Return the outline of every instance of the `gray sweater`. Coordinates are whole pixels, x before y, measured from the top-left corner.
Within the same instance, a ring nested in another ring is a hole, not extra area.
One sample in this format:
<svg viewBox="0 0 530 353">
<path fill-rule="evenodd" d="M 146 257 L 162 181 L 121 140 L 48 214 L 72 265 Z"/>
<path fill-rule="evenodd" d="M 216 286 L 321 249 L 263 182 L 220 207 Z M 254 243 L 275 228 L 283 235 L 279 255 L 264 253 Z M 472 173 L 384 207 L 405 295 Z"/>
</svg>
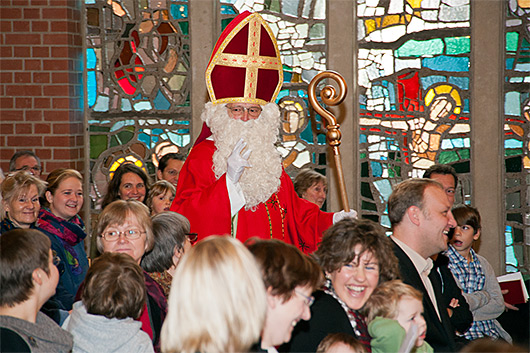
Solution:
<svg viewBox="0 0 530 353">
<path fill-rule="evenodd" d="M 135 320 L 131 318 L 123 319 L 109 319 L 104 316 L 88 314 L 81 301 L 79 301 L 73 304 L 73 309 L 70 315 L 63 324 L 63 328 L 71 333 L 74 338 L 74 343 L 73 352 L 93 352 L 97 353 L 106 352 L 120 352 L 124 353 L 135 352 L 143 352 L 150 353 L 154 352 L 152 343 L 147 333 L 141 331 L 141 322 Z"/>
<path fill-rule="evenodd" d="M 58 352 L 56 353 L 69 352 L 72 350 L 73 342 L 71 334 L 65 331 L 51 319 L 40 311 L 37 315 L 35 323 L 9 316 L 0 316 L 0 327 L 8 328 L 20 335 L 34 353 L 41 353 Z"/>
</svg>

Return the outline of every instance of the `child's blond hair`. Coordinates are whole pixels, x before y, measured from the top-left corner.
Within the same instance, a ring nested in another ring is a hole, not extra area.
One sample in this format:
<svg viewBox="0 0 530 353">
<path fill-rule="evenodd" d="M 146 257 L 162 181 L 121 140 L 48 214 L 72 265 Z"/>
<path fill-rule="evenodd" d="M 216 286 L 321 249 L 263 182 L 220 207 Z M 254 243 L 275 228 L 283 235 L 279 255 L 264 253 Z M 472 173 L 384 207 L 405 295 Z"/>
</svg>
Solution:
<svg viewBox="0 0 530 353">
<path fill-rule="evenodd" d="M 369 323 L 378 316 L 384 318 L 395 319 L 398 314 L 399 301 L 404 297 L 410 297 L 418 300 L 421 302 L 423 297 L 421 292 L 409 285 L 404 283 L 400 280 L 392 280 L 380 284 L 374 291 L 368 300 L 363 309 L 364 314 L 366 318 L 366 322 Z"/>
</svg>

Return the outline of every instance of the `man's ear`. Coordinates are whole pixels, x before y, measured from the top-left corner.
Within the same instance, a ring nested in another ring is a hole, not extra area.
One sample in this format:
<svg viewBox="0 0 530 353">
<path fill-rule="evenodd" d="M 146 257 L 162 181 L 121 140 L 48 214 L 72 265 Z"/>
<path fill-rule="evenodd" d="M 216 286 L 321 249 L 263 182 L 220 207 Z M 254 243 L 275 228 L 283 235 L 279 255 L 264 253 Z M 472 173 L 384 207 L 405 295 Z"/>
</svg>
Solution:
<svg viewBox="0 0 530 353">
<path fill-rule="evenodd" d="M 35 281 L 38 285 L 42 285 L 43 283 L 42 276 L 43 270 L 39 268 L 38 268 L 34 270 L 32 274 L 33 281 Z"/>
<path fill-rule="evenodd" d="M 273 309 L 275 308 L 279 299 L 278 297 L 272 294 L 272 286 L 269 286 L 266 291 L 267 303 L 270 308 Z"/>
<path fill-rule="evenodd" d="M 161 170 L 157 170 L 157 176 L 158 180 L 162 180 L 162 172 Z"/>
<path fill-rule="evenodd" d="M 420 221 L 421 217 L 420 213 L 422 212 L 420 208 L 416 206 L 411 206 L 406 210 L 406 214 L 409 219 L 414 225 L 419 226 Z"/>
</svg>

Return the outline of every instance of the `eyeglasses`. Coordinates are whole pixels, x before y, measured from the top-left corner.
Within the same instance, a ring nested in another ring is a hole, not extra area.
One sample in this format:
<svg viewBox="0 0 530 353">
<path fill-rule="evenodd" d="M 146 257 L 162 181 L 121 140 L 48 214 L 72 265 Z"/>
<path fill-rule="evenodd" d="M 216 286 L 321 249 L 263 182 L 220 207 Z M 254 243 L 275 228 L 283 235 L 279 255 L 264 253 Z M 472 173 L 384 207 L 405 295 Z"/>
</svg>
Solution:
<svg viewBox="0 0 530 353">
<path fill-rule="evenodd" d="M 61 263 L 61 260 L 59 256 L 58 255 L 54 255 L 53 258 L 53 263 L 56 267 L 57 266 Z"/>
<path fill-rule="evenodd" d="M 316 299 L 312 296 L 307 296 L 300 292 L 301 291 L 295 290 L 295 293 L 298 294 L 304 298 L 304 300 L 305 304 L 309 307 L 311 307 L 315 300 Z"/>
<path fill-rule="evenodd" d="M 141 231 L 134 229 L 130 230 L 127 230 L 122 232 L 120 231 L 108 231 L 101 234 L 101 237 L 110 242 L 118 240 L 122 234 L 129 240 L 134 240 L 140 238 L 141 234 L 145 234 L 146 232 L 145 231 Z"/>
<path fill-rule="evenodd" d="M 196 242 L 198 238 L 198 233 L 186 233 L 186 237 L 187 236 L 189 240 L 192 244 Z"/>
<path fill-rule="evenodd" d="M 226 106 L 227 109 L 231 111 L 234 116 L 238 117 L 243 116 L 246 111 L 250 117 L 258 117 L 261 113 L 263 108 L 259 107 L 250 107 L 248 108 L 240 106 Z"/>
<path fill-rule="evenodd" d="M 39 166 L 34 166 L 32 167 L 28 166 L 24 166 L 22 167 L 14 170 L 17 171 L 28 171 L 37 172 L 37 173 L 41 171 L 43 169 Z"/>
</svg>

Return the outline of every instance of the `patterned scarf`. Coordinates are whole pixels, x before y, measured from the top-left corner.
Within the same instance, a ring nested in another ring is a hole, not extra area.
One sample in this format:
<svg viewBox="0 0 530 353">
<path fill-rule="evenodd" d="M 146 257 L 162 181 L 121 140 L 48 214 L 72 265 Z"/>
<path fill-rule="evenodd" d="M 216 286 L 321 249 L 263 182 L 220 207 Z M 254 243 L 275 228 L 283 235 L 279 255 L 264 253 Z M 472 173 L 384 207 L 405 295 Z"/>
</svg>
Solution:
<svg viewBox="0 0 530 353">
<path fill-rule="evenodd" d="M 366 351 L 369 353 L 371 352 L 371 345 L 370 347 L 371 336 L 369 335 L 367 325 L 363 316 L 359 312 L 348 307 L 338 296 L 335 291 L 333 287 L 330 279 L 328 277 L 324 285 L 324 292 L 332 296 L 334 299 L 338 301 L 346 313 L 358 341 L 362 343 Z"/>
<path fill-rule="evenodd" d="M 37 227 L 45 231 L 58 237 L 61 241 L 65 250 L 67 261 L 71 268 L 73 274 L 79 275 L 83 270 L 79 264 L 78 255 L 73 247 L 81 242 L 86 236 L 84 223 L 78 215 L 74 216 L 71 220 L 67 221 L 54 215 L 49 209 L 44 208 L 40 210 L 39 217 L 37 221 Z"/>
</svg>

